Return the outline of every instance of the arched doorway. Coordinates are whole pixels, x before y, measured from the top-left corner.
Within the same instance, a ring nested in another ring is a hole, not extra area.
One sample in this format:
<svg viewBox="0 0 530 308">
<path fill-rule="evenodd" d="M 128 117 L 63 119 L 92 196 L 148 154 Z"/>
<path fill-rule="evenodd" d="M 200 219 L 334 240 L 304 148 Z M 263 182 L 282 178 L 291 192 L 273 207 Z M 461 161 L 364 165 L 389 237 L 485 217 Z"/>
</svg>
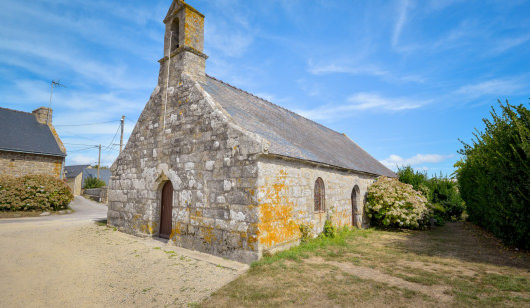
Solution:
<svg viewBox="0 0 530 308">
<path fill-rule="evenodd" d="M 172 214 L 173 192 L 173 188 L 171 182 L 167 181 L 164 185 L 162 191 L 161 201 L 161 205 L 160 226 L 159 237 L 169 239 L 172 229 Z"/>
<path fill-rule="evenodd" d="M 318 177 L 316 181 L 315 180 L 314 191 L 314 211 L 319 214 L 319 220 L 322 221 L 322 215 L 325 211 L 325 187 L 322 178 Z"/>
<path fill-rule="evenodd" d="M 360 197 L 360 190 L 359 188 L 356 184 L 352 190 L 351 196 L 352 208 L 352 225 L 358 228 L 362 228 L 362 218 L 361 203 L 359 199 Z"/>
</svg>

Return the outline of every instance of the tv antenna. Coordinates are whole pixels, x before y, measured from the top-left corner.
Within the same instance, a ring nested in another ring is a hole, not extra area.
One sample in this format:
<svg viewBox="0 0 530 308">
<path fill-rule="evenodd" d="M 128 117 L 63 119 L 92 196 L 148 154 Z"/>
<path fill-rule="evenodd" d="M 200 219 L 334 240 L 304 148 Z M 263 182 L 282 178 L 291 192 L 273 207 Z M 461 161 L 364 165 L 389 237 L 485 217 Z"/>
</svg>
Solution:
<svg viewBox="0 0 530 308">
<path fill-rule="evenodd" d="M 52 98 L 53 92 L 53 88 L 60 87 L 67 87 L 59 82 L 61 81 L 59 80 L 52 80 L 51 83 L 51 89 L 50 96 L 49 105 L 47 113 L 47 119 L 46 123 L 49 124 L 49 116 L 51 105 Z"/>
</svg>

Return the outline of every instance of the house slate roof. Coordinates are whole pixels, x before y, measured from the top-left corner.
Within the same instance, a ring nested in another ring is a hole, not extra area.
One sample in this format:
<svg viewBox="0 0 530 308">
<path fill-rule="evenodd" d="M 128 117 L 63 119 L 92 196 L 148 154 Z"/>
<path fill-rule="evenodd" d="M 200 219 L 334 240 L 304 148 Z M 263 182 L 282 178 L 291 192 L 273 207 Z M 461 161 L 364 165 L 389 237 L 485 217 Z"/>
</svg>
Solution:
<svg viewBox="0 0 530 308">
<path fill-rule="evenodd" d="M 65 157 L 66 153 L 62 152 L 48 125 L 38 123 L 34 114 L 25 112 L 8 109 L 0 107 L 0 151 L 7 151 Z"/>
<path fill-rule="evenodd" d="M 86 168 L 83 170 L 82 183 L 82 187 L 84 187 L 84 185 L 86 178 L 90 177 L 97 178 L 97 172 L 98 174 L 97 167 L 95 168 Z M 102 180 L 108 185 L 110 180 L 111 174 L 110 169 L 104 169 L 100 168 L 100 179 Z"/>
<path fill-rule="evenodd" d="M 207 75 L 205 81 L 200 83 L 203 89 L 218 103 L 224 108 L 237 123 L 245 129 L 262 137 L 270 142 L 269 153 L 284 156 L 321 163 L 367 173 L 392 177 L 396 177 L 396 174 L 383 165 L 345 135 L 339 133 L 290 111 L 223 82 Z"/>
<path fill-rule="evenodd" d="M 70 166 L 65 166 L 66 174 L 66 178 L 73 178 L 77 177 L 80 173 L 82 173 L 84 169 L 90 166 L 91 165 L 72 165 Z"/>
</svg>

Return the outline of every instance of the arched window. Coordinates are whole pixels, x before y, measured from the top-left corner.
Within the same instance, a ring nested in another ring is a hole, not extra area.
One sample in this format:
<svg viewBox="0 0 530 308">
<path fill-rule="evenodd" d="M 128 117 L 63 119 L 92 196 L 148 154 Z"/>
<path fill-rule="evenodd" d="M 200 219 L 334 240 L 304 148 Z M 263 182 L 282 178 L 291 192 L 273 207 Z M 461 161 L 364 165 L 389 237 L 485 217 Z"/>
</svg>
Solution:
<svg viewBox="0 0 530 308">
<path fill-rule="evenodd" d="M 315 182 L 314 191 L 314 211 L 317 212 L 324 212 L 325 210 L 325 189 L 323 180 L 319 177 Z"/>
<path fill-rule="evenodd" d="M 170 52 L 172 52 L 179 48 L 179 19 L 177 18 L 175 18 L 171 24 L 170 32 L 171 38 L 171 47 Z"/>
</svg>

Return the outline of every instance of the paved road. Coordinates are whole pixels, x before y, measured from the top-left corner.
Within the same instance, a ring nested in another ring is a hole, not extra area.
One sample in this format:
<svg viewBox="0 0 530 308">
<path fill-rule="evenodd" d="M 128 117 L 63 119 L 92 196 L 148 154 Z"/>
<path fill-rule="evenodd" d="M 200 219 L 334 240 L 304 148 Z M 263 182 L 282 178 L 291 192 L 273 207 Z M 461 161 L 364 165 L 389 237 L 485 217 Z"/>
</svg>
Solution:
<svg viewBox="0 0 530 308">
<path fill-rule="evenodd" d="M 71 214 L 59 215 L 54 215 L 34 217 L 0 219 L 0 224 L 18 224 L 23 223 L 40 224 L 52 222 L 64 222 L 65 224 L 89 222 L 106 219 L 107 215 L 107 205 L 90 200 L 80 196 L 76 196 L 69 206 L 75 211 Z"/>
<path fill-rule="evenodd" d="M 156 239 L 138 237 L 116 231 L 112 228 L 96 225 L 94 221 L 106 218 L 107 206 L 77 196 L 70 206 L 75 210 L 74 214 L 12 219 L 0 219 L 0 307 L 183 307 L 199 302 L 246 270 L 247 265 L 180 248 Z"/>
</svg>

